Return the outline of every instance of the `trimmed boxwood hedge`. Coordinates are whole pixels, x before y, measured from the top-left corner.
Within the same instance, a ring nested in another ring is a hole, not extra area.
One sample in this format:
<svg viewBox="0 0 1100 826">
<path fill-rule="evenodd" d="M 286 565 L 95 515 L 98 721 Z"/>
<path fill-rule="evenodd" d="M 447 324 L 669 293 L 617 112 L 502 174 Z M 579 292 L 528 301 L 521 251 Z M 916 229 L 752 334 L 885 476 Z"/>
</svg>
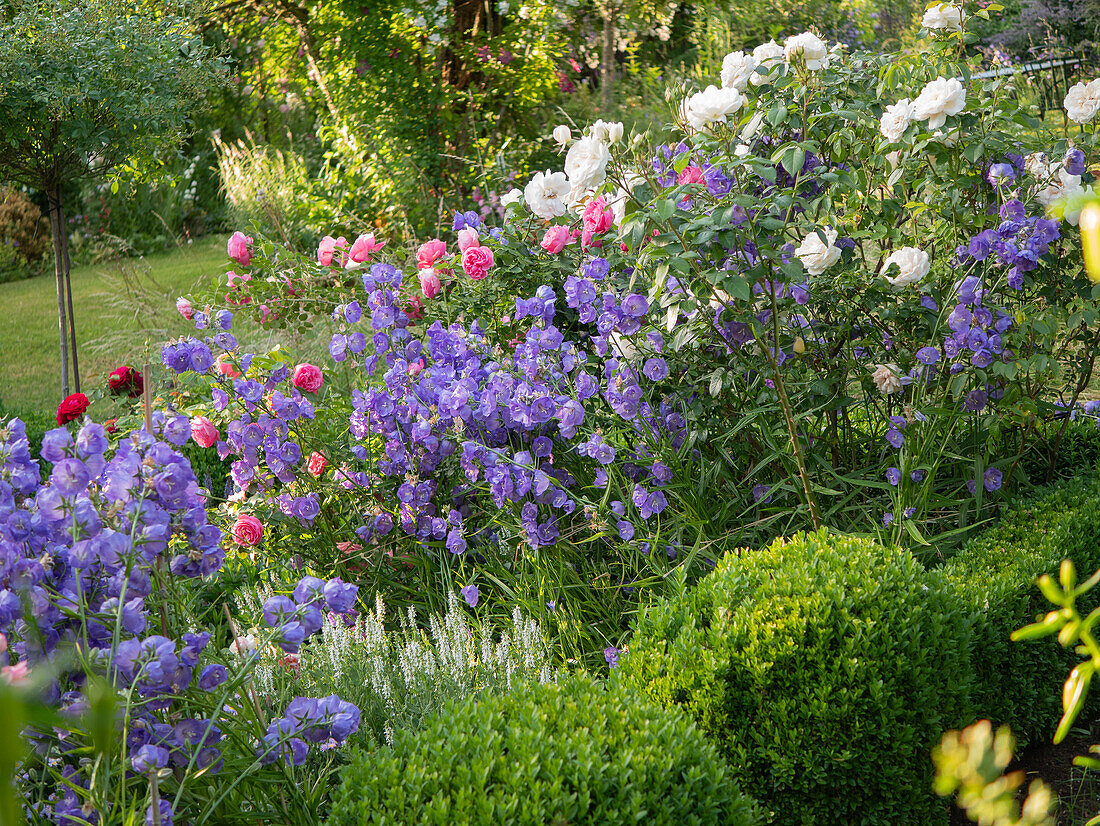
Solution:
<svg viewBox="0 0 1100 826">
<path fill-rule="evenodd" d="M 932 793 L 930 751 L 945 730 L 967 721 L 970 692 L 970 618 L 937 572 L 928 573 L 908 551 L 885 548 L 867 539 L 829 535 L 825 531 L 777 541 L 763 551 L 729 555 L 694 589 L 645 611 L 616 673 L 621 684 L 644 692 L 664 705 L 683 707 L 723 752 L 744 789 L 772 811 L 778 824 L 856 824 L 890 826 L 947 823 L 947 805 Z"/>
<path fill-rule="evenodd" d="M 972 615 L 975 630 L 973 664 L 976 672 L 974 698 L 976 717 L 990 719 L 994 725 L 1010 724 L 1021 746 L 1031 741 L 1050 741 L 1061 715 L 1061 686 L 1072 667 L 1080 658 L 1051 639 L 1012 643 L 1010 633 L 1052 609 L 1034 583 L 1044 573 L 1056 574 L 1062 559 L 1071 558 L 1084 579 L 1100 566 L 1100 481 L 1093 478 L 1065 483 L 1009 510 L 998 524 L 975 538 L 940 569 L 966 610 Z M 1086 613 L 1100 602 L 1100 595 L 1094 590 L 1082 599 L 1080 606 Z"/>
<path fill-rule="evenodd" d="M 391 746 L 351 755 L 328 822 L 331 826 L 359 826 L 363 824 L 437 824 L 444 826 L 565 824 L 598 826 L 649 823 L 682 826 L 751 826 L 761 822 L 754 803 L 740 791 L 716 749 L 703 738 L 687 718 L 630 692 L 608 690 L 607 683 L 574 677 L 557 684 L 524 686 L 504 695 L 455 702 L 416 731 L 398 731 Z"/>
</svg>

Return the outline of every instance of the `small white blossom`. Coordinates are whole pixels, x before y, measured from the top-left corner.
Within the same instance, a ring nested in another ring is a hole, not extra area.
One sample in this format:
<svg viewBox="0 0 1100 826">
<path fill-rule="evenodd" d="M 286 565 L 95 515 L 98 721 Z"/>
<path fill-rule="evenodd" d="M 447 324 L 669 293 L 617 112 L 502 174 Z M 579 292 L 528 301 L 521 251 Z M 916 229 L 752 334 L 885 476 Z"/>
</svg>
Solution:
<svg viewBox="0 0 1100 826">
<path fill-rule="evenodd" d="M 883 277 L 894 286 L 902 287 L 918 283 L 928 274 L 930 267 L 930 261 L 928 253 L 915 247 L 903 247 L 890 254 L 883 263 L 882 272 Z M 897 274 L 891 275 L 891 267 L 897 267 Z"/>
<path fill-rule="evenodd" d="M 880 119 L 880 133 L 891 143 L 897 143 L 913 121 L 913 106 L 909 99 L 905 98 L 892 105 L 887 107 Z"/>
<path fill-rule="evenodd" d="M 1091 122 L 1100 110 L 1100 78 L 1087 83 L 1079 82 L 1070 89 L 1064 100 L 1064 105 L 1068 118 L 1072 121 L 1082 125 Z"/>
<path fill-rule="evenodd" d="M 728 54 L 724 59 L 721 71 L 721 83 L 724 88 L 734 88 L 741 92 L 745 91 L 757 64 L 755 58 L 741 51 Z"/>
<path fill-rule="evenodd" d="M 804 238 L 800 245 L 795 251 L 795 255 L 799 258 L 807 272 L 811 275 L 819 275 L 839 260 L 842 251 L 835 244 L 838 234 L 836 229 L 826 228 L 822 231 L 812 232 Z M 822 232 L 825 236 L 825 243 L 820 236 Z"/>
<path fill-rule="evenodd" d="M 963 12 L 961 7 L 952 3 L 939 3 L 928 8 L 923 16 L 921 25 L 930 30 L 950 32 L 958 32 L 962 30 Z"/>
<path fill-rule="evenodd" d="M 788 38 L 784 47 L 784 60 L 789 65 L 794 65 L 797 61 L 801 61 L 809 71 L 817 71 L 827 66 L 829 57 L 827 44 L 820 38 L 811 32 L 806 32 Z"/>
<path fill-rule="evenodd" d="M 918 120 L 928 121 L 928 129 L 938 129 L 945 124 L 947 116 L 957 115 L 965 109 L 966 92 L 960 81 L 955 78 L 947 79 L 941 76 L 927 84 L 913 103 L 913 117 Z"/>
</svg>

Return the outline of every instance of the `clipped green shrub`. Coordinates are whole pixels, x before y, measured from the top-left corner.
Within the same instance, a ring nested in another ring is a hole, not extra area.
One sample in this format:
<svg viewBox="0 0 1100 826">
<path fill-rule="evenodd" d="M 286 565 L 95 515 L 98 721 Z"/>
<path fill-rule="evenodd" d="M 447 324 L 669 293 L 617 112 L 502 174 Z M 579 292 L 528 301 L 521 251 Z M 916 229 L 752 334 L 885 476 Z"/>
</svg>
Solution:
<svg viewBox="0 0 1100 826">
<path fill-rule="evenodd" d="M 428 720 L 421 731 L 398 730 L 391 748 L 353 753 L 328 822 L 331 826 L 378 823 L 463 825 L 468 824 L 662 824 L 746 826 L 760 822 L 753 802 L 740 792 L 717 752 L 683 715 L 660 708 L 634 693 L 608 690 L 607 684 L 576 676 L 556 684 L 524 686 L 502 696 L 459 701 Z"/>
<path fill-rule="evenodd" d="M 929 574 L 909 552 L 822 531 L 777 541 L 763 551 L 729 555 L 694 590 L 656 604 L 643 614 L 617 672 L 620 683 L 643 691 L 664 705 L 683 707 L 721 748 L 743 788 L 772 811 L 777 824 L 855 824 L 893 826 L 947 822 L 947 806 L 931 792 L 930 751 L 945 730 L 964 719 L 970 689 L 969 620 L 937 573 Z"/>
<path fill-rule="evenodd" d="M 1065 483 L 1006 512 L 1000 523 L 976 537 L 942 567 L 943 574 L 975 621 L 973 663 L 976 673 L 974 703 L 977 716 L 990 719 L 995 726 L 1009 724 L 1021 745 L 1033 740 L 1050 741 L 1060 717 L 1061 687 L 1066 673 L 1080 658 L 1047 640 L 1031 642 L 1010 642 L 1011 633 L 1051 609 L 1034 583 L 1044 573 L 1056 575 L 1062 559 L 1071 558 L 1084 578 L 1100 566 L 1100 480 L 1093 478 Z M 1093 592 L 1081 598 L 1081 612 L 1086 613 L 1100 602 Z"/>
</svg>

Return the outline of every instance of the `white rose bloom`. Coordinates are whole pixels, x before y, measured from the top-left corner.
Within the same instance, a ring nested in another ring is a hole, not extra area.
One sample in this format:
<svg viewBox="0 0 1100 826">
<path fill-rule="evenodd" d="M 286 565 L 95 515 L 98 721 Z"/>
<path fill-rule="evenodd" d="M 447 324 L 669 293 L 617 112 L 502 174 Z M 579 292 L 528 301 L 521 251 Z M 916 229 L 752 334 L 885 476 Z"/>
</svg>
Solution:
<svg viewBox="0 0 1100 826">
<path fill-rule="evenodd" d="M 572 211 L 579 216 L 582 215 L 590 200 L 597 194 L 595 188 L 575 185 L 570 190 L 566 198 L 567 209 Z"/>
<path fill-rule="evenodd" d="M 588 188 L 599 186 L 606 178 L 606 166 L 610 159 L 610 153 L 605 143 L 592 137 L 583 137 L 571 146 L 566 156 L 564 167 L 571 186 Z"/>
<path fill-rule="evenodd" d="M 623 135 L 623 124 L 619 122 L 614 123 L 597 120 L 590 128 L 588 133 L 589 137 L 594 138 L 609 145 L 613 145 L 621 139 Z"/>
<path fill-rule="evenodd" d="M 900 369 L 897 364 L 891 364 L 887 365 L 879 364 L 872 370 L 872 380 L 879 392 L 885 395 L 891 395 L 900 392 L 903 386 L 902 380 L 899 375 Z"/>
<path fill-rule="evenodd" d="M 930 267 L 929 254 L 915 247 L 904 247 L 895 251 L 884 260 L 882 271 L 883 277 L 894 286 L 902 287 L 918 283 L 928 274 Z M 896 265 L 898 269 L 898 274 L 893 276 L 888 274 L 891 267 Z"/>
<path fill-rule="evenodd" d="M 1069 174 L 1059 162 L 1049 165 L 1049 173 L 1044 176 L 1036 176 L 1040 181 L 1040 186 L 1036 192 L 1036 198 L 1044 207 L 1048 208 L 1064 199 L 1076 197 L 1082 193 L 1081 176 Z"/>
<path fill-rule="evenodd" d="M 1047 157 L 1045 153 L 1034 152 L 1025 157 L 1025 171 L 1038 180 L 1043 180 L 1049 177 L 1056 172 L 1056 168 L 1049 165 L 1047 161 Z"/>
<path fill-rule="evenodd" d="M 941 76 L 927 84 L 913 103 L 913 115 L 915 119 L 928 121 L 928 129 L 936 129 L 945 125 L 946 117 L 959 114 L 965 108 L 966 90 L 957 78 L 946 79 Z"/>
<path fill-rule="evenodd" d="M 891 143 L 897 143 L 913 121 L 913 106 L 909 99 L 905 98 L 892 105 L 887 107 L 880 119 L 880 133 Z"/>
<path fill-rule="evenodd" d="M 564 199 L 569 193 L 570 189 L 569 182 L 565 174 L 561 172 L 550 173 L 548 169 L 545 173 L 536 173 L 525 188 L 523 193 L 525 202 L 533 214 L 544 219 L 551 219 L 565 214 L 566 206 Z"/>
<path fill-rule="evenodd" d="M 922 19 L 921 25 L 930 30 L 957 32 L 962 30 L 963 13 L 961 7 L 951 3 L 940 3 L 927 9 Z"/>
<path fill-rule="evenodd" d="M 756 65 L 756 59 L 742 51 L 727 54 L 723 61 L 721 72 L 721 83 L 724 88 L 734 88 L 741 92 L 745 92 Z"/>
<path fill-rule="evenodd" d="M 567 145 L 571 139 L 571 131 L 568 125 L 559 125 L 552 131 L 552 138 L 558 145 L 559 150 L 563 150 Z"/>
<path fill-rule="evenodd" d="M 841 253 L 840 248 L 834 245 L 838 234 L 834 228 L 825 228 L 823 232 L 827 242 L 822 242 L 818 232 L 812 232 L 805 237 L 795 253 L 802 263 L 806 271 L 811 275 L 819 275 L 839 260 Z"/>
<path fill-rule="evenodd" d="M 712 123 L 725 120 L 726 116 L 740 109 L 747 101 L 744 95 L 734 88 L 720 88 L 710 85 L 703 91 L 690 96 L 684 100 L 681 106 L 680 114 L 691 129 L 700 130 Z"/>
<path fill-rule="evenodd" d="M 516 204 L 523 200 L 523 192 L 517 188 L 512 188 L 510 191 L 501 197 L 501 205 L 507 209 L 509 207 Z"/>
<path fill-rule="evenodd" d="M 1083 82 L 1078 83 L 1070 89 L 1064 100 L 1064 105 L 1068 118 L 1074 122 L 1082 125 L 1091 122 L 1100 110 L 1100 78 L 1087 83 Z"/>
<path fill-rule="evenodd" d="M 758 66 L 749 79 L 753 86 L 760 86 L 770 82 L 769 72 L 774 67 L 781 64 L 784 56 L 784 49 L 773 39 L 767 43 L 759 45 L 753 50 L 752 57 Z"/>
<path fill-rule="evenodd" d="M 828 48 L 826 43 L 811 32 L 804 33 L 788 38 L 784 48 L 784 59 L 789 65 L 793 65 L 797 59 L 802 59 L 808 71 L 817 71 L 827 66 L 828 62 Z"/>
</svg>

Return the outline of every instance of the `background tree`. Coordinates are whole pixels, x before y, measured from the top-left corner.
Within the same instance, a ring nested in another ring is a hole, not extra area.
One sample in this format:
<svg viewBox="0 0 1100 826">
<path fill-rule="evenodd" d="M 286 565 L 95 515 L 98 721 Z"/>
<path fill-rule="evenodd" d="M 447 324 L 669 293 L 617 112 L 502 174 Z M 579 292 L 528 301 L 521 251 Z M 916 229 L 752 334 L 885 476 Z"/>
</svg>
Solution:
<svg viewBox="0 0 1100 826">
<path fill-rule="evenodd" d="M 0 152 L 0 177 L 44 192 L 48 203 L 57 285 L 62 395 L 69 395 L 69 347 L 71 352 L 75 390 L 79 387 L 63 188 L 82 178 L 107 175 L 124 166 L 140 167 L 166 146 L 178 143 L 188 131 L 193 113 L 225 76 L 224 64 L 203 42 L 189 17 L 158 7 L 127 0 L 15 0 L 0 6 Z"/>
</svg>

